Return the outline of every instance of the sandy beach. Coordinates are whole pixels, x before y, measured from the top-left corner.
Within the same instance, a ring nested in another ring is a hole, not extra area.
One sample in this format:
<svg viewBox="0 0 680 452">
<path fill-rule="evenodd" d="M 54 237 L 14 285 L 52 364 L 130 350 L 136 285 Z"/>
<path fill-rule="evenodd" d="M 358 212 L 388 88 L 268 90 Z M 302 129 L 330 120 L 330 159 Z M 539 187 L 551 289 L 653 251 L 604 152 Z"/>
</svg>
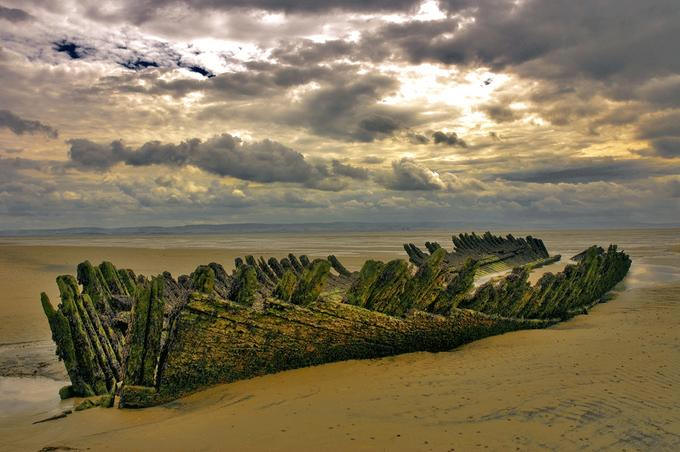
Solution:
<svg viewBox="0 0 680 452">
<path fill-rule="evenodd" d="M 36 424 L 32 423 L 69 408 L 78 400 L 59 401 L 55 393 L 60 384 L 59 364 L 46 357 L 38 378 L 5 377 L 2 381 L 3 412 L 0 418 L 0 450 L 179 450 L 467 450 L 678 450 L 680 446 L 680 391 L 680 287 L 677 244 L 649 245 L 656 240 L 652 238 L 630 243 L 634 262 L 630 275 L 611 294 L 610 301 L 596 306 L 590 313 L 544 330 L 519 331 L 477 341 L 449 352 L 410 354 L 375 360 L 343 362 L 294 370 L 211 388 L 162 406 L 142 410 L 94 409 L 73 413 L 62 419 Z M 15 354 L 0 355 L 5 366 L 10 355 L 25 369 L 35 365 L 35 355 L 26 351 L 21 359 L 22 344 L 13 344 Z M 568 252 L 572 249 L 555 239 L 551 249 Z M 51 351 L 47 340 L 41 346 L 45 355 Z M 100 248 L 67 253 L 89 252 L 103 254 Z M 210 256 L 188 251 L 194 257 L 206 258 Z"/>
</svg>

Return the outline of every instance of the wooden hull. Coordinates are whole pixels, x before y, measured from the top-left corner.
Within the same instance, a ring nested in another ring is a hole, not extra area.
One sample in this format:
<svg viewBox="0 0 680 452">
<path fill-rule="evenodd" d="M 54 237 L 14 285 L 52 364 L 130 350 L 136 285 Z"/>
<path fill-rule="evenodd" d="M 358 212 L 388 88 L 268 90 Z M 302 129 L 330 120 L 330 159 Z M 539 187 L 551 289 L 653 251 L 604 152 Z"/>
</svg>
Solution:
<svg viewBox="0 0 680 452">
<path fill-rule="evenodd" d="M 334 256 L 310 262 L 305 256 L 256 261 L 252 256 L 237 260 L 234 272 L 229 276 L 219 263 L 199 266 L 193 274 L 175 279 L 167 273 L 148 279 L 105 263 L 95 268 L 88 262 L 78 265 L 78 280 L 70 276 L 58 277 L 62 303 L 55 310 L 44 293 L 41 300 L 51 327 L 58 355 L 64 362 L 73 385 L 61 390 L 62 397 L 100 395 L 108 406 L 116 395 L 120 396 L 119 407 L 139 408 L 163 403 L 208 386 L 301 367 L 351 359 L 375 358 L 417 351 L 442 352 L 474 340 L 514 330 L 544 328 L 586 310 L 624 277 L 631 263 L 627 255 L 611 245 L 608 250 L 593 246 L 579 255 L 579 260 L 557 275 L 545 274 L 534 287 L 527 282 L 530 270 L 559 258 L 548 256 L 540 239 L 505 239 L 487 235 L 459 235 L 462 251 L 446 252 L 439 245 L 427 242 L 428 254 L 413 245 L 405 246 L 415 267 L 400 259 L 387 262 L 367 261 L 359 272 L 348 272 Z M 486 272 L 501 261 L 521 264 L 509 274 L 475 288 L 473 282 L 481 267 Z"/>
<path fill-rule="evenodd" d="M 543 328 L 553 324 L 558 320 L 510 319 L 487 315 L 475 311 L 459 309 L 447 317 L 416 311 L 403 318 L 397 318 L 350 305 L 331 302 L 317 302 L 305 307 L 274 300 L 267 300 L 260 309 L 242 306 L 232 302 L 197 298 L 188 303 L 176 320 L 174 336 L 169 346 L 166 360 L 159 364 L 157 391 L 154 396 L 149 396 L 149 389 L 137 386 L 124 388 L 121 397 L 121 407 L 142 407 L 174 399 L 203 387 L 296 368 L 344 360 L 374 358 L 419 351 L 444 351 L 484 337 L 521 329 Z"/>
</svg>

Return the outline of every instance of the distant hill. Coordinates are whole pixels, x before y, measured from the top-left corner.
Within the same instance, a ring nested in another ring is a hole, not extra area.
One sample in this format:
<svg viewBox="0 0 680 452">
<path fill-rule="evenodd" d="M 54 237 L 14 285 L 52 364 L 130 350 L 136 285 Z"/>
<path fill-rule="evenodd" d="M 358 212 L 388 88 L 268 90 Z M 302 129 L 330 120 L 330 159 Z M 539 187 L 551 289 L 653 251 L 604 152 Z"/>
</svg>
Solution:
<svg viewBox="0 0 680 452">
<path fill-rule="evenodd" d="M 113 228 L 91 227 L 81 227 L 54 229 L 26 229 L 4 230 L 0 231 L 0 236 L 48 236 L 109 235 L 173 235 L 210 234 L 266 232 L 350 232 L 373 231 L 388 231 L 434 229 L 452 229 L 471 228 L 470 224 L 458 223 L 425 222 L 419 223 L 383 223 L 349 222 L 332 222 L 328 223 L 306 223 L 284 224 L 250 223 L 224 224 L 198 224 L 166 227 L 158 226 L 126 227 Z M 486 227 L 493 228 L 493 224 Z"/>
<path fill-rule="evenodd" d="M 0 237 L 59 236 L 77 236 L 174 235 L 210 235 L 236 233 L 272 233 L 301 232 L 366 232 L 424 230 L 471 231 L 483 232 L 488 231 L 520 231 L 562 229 L 647 229 L 678 228 L 678 224 L 636 224 L 615 228 L 608 224 L 566 224 L 557 225 L 550 223 L 523 224 L 464 222 L 411 222 L 405 223 L 333 222 L 275 224 L 265 223 L 203 224 L 197 224 L 177 226 L 148 226 L 111 228 L 97 227 L 84 227 L 41 229 L 16 229 L 0 230 Z"/>
</svg>

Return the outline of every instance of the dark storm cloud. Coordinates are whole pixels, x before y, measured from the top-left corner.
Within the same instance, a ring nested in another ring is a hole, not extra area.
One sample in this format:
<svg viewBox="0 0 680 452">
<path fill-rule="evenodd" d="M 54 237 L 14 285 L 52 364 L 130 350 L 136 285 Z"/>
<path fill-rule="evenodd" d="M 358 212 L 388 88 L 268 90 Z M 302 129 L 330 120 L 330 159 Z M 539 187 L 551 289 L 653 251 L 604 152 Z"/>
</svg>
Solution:
<svg viewBox="0 0 680 452">
<path fill-rule="evenodd" d="M 662 165 L 639 159 L 587 158 L 578 158 L 556 163 L 558 165 L 545 166 L 535 169 L 501 173 L 496 174 L 495 176 L 509 181 L 539 183 L 586 183 L 600 181 L 625 181 L 637 179 L 644 179 L 655 176 L 672 175 L 680 174 L 680 165 Z"/>
<path fill-rule="evenodd" d="M 449 64 L 466 64 L 487 65 L 497 70 L 539 59 L 543 62 L 543 66 L 531 66 L 532 70 L 541 71 L 541 76 L 547 78 L 583 75 L 595 79 L 605 79 L 619 74 L 631 78 L 645 77 L 650 73 L 673 73 L 680 67 L 680 62 L 673 56 L 680 20 L 680 11 L 675 0 L 657 0 L 640 2 L 636 0 L 563 0 L 549 1 L 529 0 L 517 3 L 509 0 L 453 0 L 440 2 L 452 14 L 474 15 L 476 21 L 458 30 L 450 29 L 452 36 L 421 35 L 428 45 L 403 48 L 411 61 L 434 60 Z"/>
<path fill-rule="evenodd" d="M 317 135 L 348 141 L 369 142 L 391 136 L 398 130 L 407 128 L 417 121 L 415 112 L 395 106 L 378 104 L 378 101 L 387 96 L 398 88 L 398 82 L 390 77 L 377 74 L 370 74 L 355 77 L 353 81 L 342 81 L 322 88 L 312 92 L 303 99 L 299 108 L 287 119 L 291 125 L 301 125 Z"/>
<path fill-rule="evenodd" d="M 425 120 L 417 106 L 404 106 L 382 103 L 382 99 L 398 91 L 400 85 L 395 76 L 378 73 L 358 73 L 357 68 L 351 65 L 314 66 L 298 68 L 290 65 L 282 65 L 261 61 L 250 61 L 245 63 L 246 70 L 223 73 L 208 79 L 182 79 L 166 80 L 164 69 L 150 70 L 140 74 L 125 74 L 109 77 L 93 89 L 106 93 L 114 92 L 147 94 L 152 96 L 169 95 L 179 98 L 193 92 L 204 92 L 210 104 L 199 114 L 201 118 L 227 117 L 231 118 L 248 115 L 257 120 L 265 120 L 294 127 L 301 127 L 316 135 L 344 141 L 371 142 L 390 137 L 421 123 Z M 295 94 L 299 101 L 291 102 L 282 98 L 295 87 L 306 85 L 312 82 L 316 85 Z M 251 103 L 238 105 L 239 110 L 233 110 L 230 104 L 241 99 L 253 99 Z"/>
<path fill-rule="evenodd" d="M 231 100 L 237 97 L 269 98 L 285 93 L 286 89 L 316 81 L 326 83 L 330 81 L 343 80 L 347 78 L 348 68 L 341 66 L 328 67 L 316 66 L 299 68 L 288 65 L 280 65 L 259 61 L 245 62 L 246 70 L 226 72 L 216 75 L 204 68 L 195 66 L 187 67 L 180 63 L 180 66 L 205 76 L 205 80 L 187 79 L 166 80 L 163 76 L 168 69 L 150 70 L 137 74 L 126 74 L 106 78 L 99 88 L 108 91 L 113 91 L 154 95 L 171 95 L 175 97 L 181 97 L 191 92 L 203 91 L 211 93 L 211 100 Z M 131 69 L 135 69 L 135 64 L 125 63 Z"/>
<path fill-rule="evenodd" d="M 426 136 L 424 134 L 413 132 L 414 131 L 410 131 L 405 134 L 406 141 L 410 143 L 410 144 L 419 145 L 424 145 L 429 143 L 430 139 Z"/>
<path fill-rule="evenodd" d="M 668 114 L 664 114 L 650 117 L 641 122 L 639 126 L 639 138 L 646 139 L 650 139 L 674 136 L 680 136 L 680 111 L 676 111 Z"/>
<path fill-rule="evenodd" d="M 454 132 L 447 133 L 442 131 L 435 131 L 432 135 L 432 137 L 434 144 L 444 144 L 450 146 L 467 147 L 467 143 L 462 139 Z"/>
<path fill-rule="evenodd" d="M 240 138 L 227 134 L 223 134 L 204 141 L 194 138 L 178 144 L 168 144 L 155 141 L 148 142 L 136 149 L 126 146 L 120 141 L 102 144 L 83 139 L 70 140 L 69 158 L 73 166 L 85 170 L 107 170 L 120 163 L 132 166 L 162 165 L 172 167 L 180 167 L 191 165 L 218 176 L 228 176 L 243 180 L 266 183 L 279 182 L 299 183 L 311 188 L 330 191 L 341 190 L 347 186 L 347 182 L 341 179 L 342 176 L 356 179 L 368 179 L 367 170 L 336 161 L 332 162 L 332 175 L 323 161 L 316 164 L 311 163 L 300 153 L 277 142 L 267 139 L 256 142 L 243 142 Z"/>
<path fill-rule="evenodd" d="M 140 70 L 152 67 L 156 68 L 159 67 L 159 64 L 153 61 L 144 60 L 137 58 L 139 59 L 125 61 L 121 62 L 120 65 L 129 69 L 136 70 Z"/>
<path fill-rule="evenodd" d="M 82 139 L 71 140 L 69 156 L 72 162 L 82 168 L 107 169 L 119 163 L 135 166 L 159 165 L 176 166 L 194 165 L 208 172 L 222 176 L 230 176 L 245 180 L 261 182 L 305 182 L 317 176 L 317 170 L 306 161 L 302 154 L 271 140 L 250 143 L 246 143 L 237 138 L 226 133 L 203 142 L 198 139 L 191 139 L 178 144 L 164 144 L 156 141 L 148 142 L 136 149 L 124 146 L 119 140 L 108 144 L 100 144 Z"/>
<path fill-rule="evenodd" d="M 675 158 L 680 157 L 680 137 L 665 137 L 654 139 L 650 141 L 651 147 L 653 151 L 657 156 L 665 158 Z"/>
<path fill-rule="evenodd" d="M 116 164 L 125 161 L 131 150 L 125 147 L 121 141 L 115 141 L 108 144 L 99 144 L 86 139 L 73 139 L 68 141 L 70 145 L 69 156 L 70 160 L 78 166 L 82 168 L 103 169 L 107 169 Z"/>
<path fill-rule="evenodd" d="M 680 157 L 680 111 L 674 111 L 669 113 L 659 115 L 655 115 L 646 119 L 639 124 L 638 131 L 638 138 L 648 140 L 652 153 L 665 158 L 669 158 Z"/>
<path fill-rule="evenodd" d="M 277 65 L 263 62 L 250 62 L 246 64 L 247 70 L 234 72 L 226 72 L 216 76 L 204 84 L 194 83 L 193 88 L 209 91 L 223 98 L 230 99 L 235 96 L 242 97 L 268 97 L 284 93 L 286 89 L 297 86 L 306 84 L 312 81 L 322 81 L 338 77 L 338 74 L 334 74 L 331 69 L 319 66 L 301 68 Z M 344 72 L 343 68 L 337 68 L 339 74 Z M 172 89 L 173 87 L 170 83 L 167 88 Z M 185 87 L 179 86 L 180 92 Z"/>
<path fill-rule="evenodd" d="M 506 105 L 501 103 L 488 103 L 480 106 L 480 110 L 485 113 L 487 117 L 488 117 L 497 123 L 511 122 L 518 119 L 522 116 L 514 110 L 510 108 Z"/>
<path fill-rule="evenodd" d="M 272 57 L 282 63 L 297 65 L 303 65 L 316 64 L 350 56 L 354 53 L 357 47 L 356 44 L 338 39 L 330 40 L 322 42 L 317 42 L 305 39 L 301 39 L 294 42 L 283 42 L 278 46 L 272 50 Z"/>
<path fill-rule="evenodd" d="M 392 134 L 401 127 L 398 121 L 388 116 L 384 116 L 379 114 L 374 114 L 359 121 L 358 125 L 360 129 L 369 133 L 370 134 L 381 134 L 390 135 Z"/>
<path fill-rule="evenodd" d="M 670 108 L 677 107 L 680 103 L 680 74 L 676 74 L 666 77 L 656 77 L 649 80 L 634 91 L 639 99 L 660 107 Z"/>
<path fill-rule="evenodd" d="M 347 164 L 344 164 L 338 160 L 333 160 L 332 165 L 333 173 L 340 176 L 344 176 L 360 180 L 364 180 L 368 179 L 369 175 L 369 171 L 365 168 L 358 167 Z"/>
<path fill-rule="evenodd" d="M 24 119 L 20 117 L 8 110 L 0 110 L 0 128 L 7 128 L 17 135 L 41 133 L 51 138 L 57 138 L 59 134 L 57 130 L 36 120 L 32 120 Z"/>
<path fill-rule="evenodd" d="M 201 11 L 228 11 L 236 9 L 247 10 L 263 10 L 288 13 L 303 13 L 320 14 L 338 10 L 352 12 L 406 12 L 414 10 L 420 2 L 419 0 L 327 0 L 323 1 L 307 0 L 303 1 L 295 0 L 148 0 L 142 1 L 126 0 L 121 2 L 113 12 L 108 11 L 104 12 L 101 8 L 97 8 L 93 5 L 87 11 L 90 17 L 97 19 L 123 18 L 135 24 L 141 24 L 162 14 L 164 9 L 178 7 Z"/>
<path fill-rule="evenodd" d="M 15 23 L 28 21 L 33 19 L 33 16 L 23 10 L 15 8 L 8 8 L 0 5 L 0 19 L 4 19 Z"/>
</svg>

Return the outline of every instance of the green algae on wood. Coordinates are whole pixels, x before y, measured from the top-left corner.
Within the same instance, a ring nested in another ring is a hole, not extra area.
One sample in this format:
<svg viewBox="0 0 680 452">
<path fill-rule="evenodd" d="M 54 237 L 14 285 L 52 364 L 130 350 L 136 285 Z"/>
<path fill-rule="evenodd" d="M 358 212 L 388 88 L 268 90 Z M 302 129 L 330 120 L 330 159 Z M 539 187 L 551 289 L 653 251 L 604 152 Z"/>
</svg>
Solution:
<svg viewBox="0 0 680 452">
<path fill-rule="evenodd" d="M 400 258 L 387 262 L 381 269 L 371 286 L 364 306 L 369 309 L 385 313 L 393 313 L 398 316 L 404 312 L 403 306 L 400 297 L 408 281 L 410 276 L 408 263 Z"/>
<path fill-rule="evenodd" d="M 343 264 L 339 261 L 335 255 L 329 255 L 327 259 L 330 263 L 333 269 L 338 272 L 339 275 L 344 276 L 351 276 L 351 272 L 346 269 Z"/>
<path fill-rule="evenodd" d="M 286 271 L 278 282 L 276 288 L 274 289 L 273 296 L 284 301 L 289 301 L 293 293 L 298 282 L 297 276 L 291 271 Z"/>
<path fill-rule="evenodd" d="M 163 325 L 163 287 L 160 278 L 154 277 L 148 285 L 138 292 L 132 314 L 132 328 L 130 338 L 130 345 L 126 364 L 125 381 L 130 384 L 141 385 L 153 385 L 155 374 L 155 370 L 160 352 L 160 338 Z"/>
<path fill-rule="evenodd" d="M 328 261 L 319 259 L 312 262 L 311 266 L 302 273 L 294 290 L 290 297 L 290 301 L 295 304 L 302 305 L 308 304 L 316 300 L 320 295 L 330 270 L 331 265 Z"/>
<path fill-rule="evenodd" d="M 53 340 L 57 346 L 56 353 L 59 358 L 63 362 L 72 384 L 60 390 L 60 395 L 62 399 L 78 396 L 85 397 L 94 395 L 93 389 L 83 378 L 79 370 L 77 355 L 75 346 L 72 338 L 70 325 L 62 310 L 56 311 L 53 307 L 47 295 L 43 292 L 41 295 L 41 302 L 51 330 Z"/>
<path fill-rule="evenodd" d="M 191 274 L 192 286 L 200 292 L 205 293 L 211 293 L 215 286 L 215 280 L 216 276 L 214 270 L 209 266 L 205 265 L 201 265 Z"/>
<path fill-rule="evenodd" d="M 74 277 L 69 275 L 65 275 L 57 277 L 57 284 L 59 288 L 61 297 L 61 309 L 64 315 L 68 320 L 73 341 L 74 348 L 76 352 L 76 368 L 79 375 L 78 381 L 87 382 L 88 385 L 95 394 L 102 394 L 107 392 L 106 379 L 103 372 L 98 363 L 96 351 L 93 346 L 87 330 L 80 313 L 75 299 L 79 296 L 77 283 Z M 82 389 L 87 390 L 87 386 Z"/>
<path fill-rule="evenodd" d="M 100 394 L 99 405 L 112 403 L 119 373 L 123 373 L 119 407 L 144 407 L 169 401 L 205 386 L 284 370 L 346 359 L 372 358 L 414 351 L 443 351 L 482 337 L 525 328 L 542 328 L 586 311 L 627 274 L 631 259 L 613 245 L 606 249 L 594 246 L 579 254 L 578 263 L 555 275 L 547 273 L 533 286 L 527 282 L 531 270 L 554 261 L 539 238 L 470 234 L 454 236 L 453 252 L 433 242 L 426 242 L 424 251 L 412 243 L 405 247 L 413 264 L 397 258 L 389 262 L 366 261 L 359 272 L 349 272 L 332 256 L 311 262 L 303 255 L 298 258 L 292 253 L 282 259 L 246 256 L 230 276 L 217 262 L 198 267 L 189 277 L 181 276 L 176 282 L 168 272 L 148 279 L 104 262 L 95 268 L 88 261 L 79 266 L 79 279 L 83 284 L 82 294 L 74 277 L 62 276 L 57 279 L 63 303 L 55 310 L 44 293 L 40 299 L 57 347 L 57 355 L 63 360 L 72 384 L 59 392 L 64 397 Z M 509 274 L 493 279 L 474 290 L 474 275 L 501 270 L 514 267 Z"/>
<path fill-rule="evenodd" d="M 255 300 L 256 292 L 259 286 L 255 268 L 245 263 L 236 270 L 229 297 L 230 298 L 241 304 L 248 305 L 252 305 Z"/>
<path fill-rule="evenodd" d="M 358 306 L 365 307 L 368 299 L 371 293 L 372 286 L 380 274 L 384 266 L 383 262 L 372 260 L 367 260 L 364 263 L 359 273 L 358 277 L 348 291 L 346 297 L 346 302 Z"/>
</svg>

